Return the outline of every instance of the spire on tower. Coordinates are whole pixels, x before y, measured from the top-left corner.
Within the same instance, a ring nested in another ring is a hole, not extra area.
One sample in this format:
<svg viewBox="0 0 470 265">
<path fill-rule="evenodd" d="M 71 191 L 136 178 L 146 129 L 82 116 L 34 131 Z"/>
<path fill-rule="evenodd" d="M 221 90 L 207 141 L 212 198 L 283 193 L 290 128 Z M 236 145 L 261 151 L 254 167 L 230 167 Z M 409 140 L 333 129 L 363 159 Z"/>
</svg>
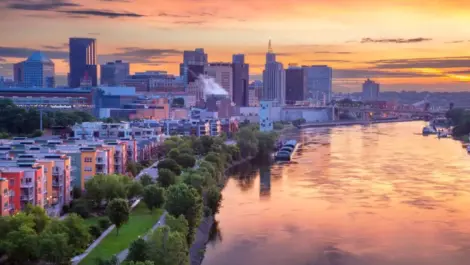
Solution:
<svg viewBox="0 0 470 265">
<path fill-rule="evenodd" d="M 271 40 L 269 40 L 268 47 L 268 53 L 273 53 L 271 42 Z"/>
</svg>

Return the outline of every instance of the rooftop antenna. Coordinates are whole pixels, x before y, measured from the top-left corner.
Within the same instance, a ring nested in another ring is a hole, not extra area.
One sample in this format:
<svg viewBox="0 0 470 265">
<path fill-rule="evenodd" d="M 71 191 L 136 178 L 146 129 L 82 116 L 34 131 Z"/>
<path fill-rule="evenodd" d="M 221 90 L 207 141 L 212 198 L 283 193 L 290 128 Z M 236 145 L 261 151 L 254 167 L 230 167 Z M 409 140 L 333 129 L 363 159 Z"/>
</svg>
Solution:
<svg viewBox="0 0 470 265">
<path fill-rule="evenodd" d="M 271 44 L 271 40 L 269 40 L 268 47 L 268 53 L 273 53 L 272 45 Z"/>
</svg>

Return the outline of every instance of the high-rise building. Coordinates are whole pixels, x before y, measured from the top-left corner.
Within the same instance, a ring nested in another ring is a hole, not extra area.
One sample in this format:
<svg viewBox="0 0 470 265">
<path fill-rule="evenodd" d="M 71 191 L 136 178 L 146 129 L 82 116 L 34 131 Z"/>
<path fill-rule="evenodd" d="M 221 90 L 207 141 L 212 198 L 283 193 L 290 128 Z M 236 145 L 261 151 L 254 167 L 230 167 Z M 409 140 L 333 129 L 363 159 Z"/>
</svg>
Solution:
<svg viewBox="0 0 470 265">
<path fill-rule="evenodd" d="M 249 65 L 245 63 L 245 59 L 244 54 L 235 54 L 232 61 L 233 75 L 233 93 L 232 97 L 234 103 L 238 106 L 244 107 L 249 105 L 249 93 L 248 89 L 249 79 Z"/>
<path fill-rule="evenodd" d="M 23 86 L 24 78 L 24 61 L 23 61 L 13 65 L 14 75 L 14 81 L 15 85 L 19 86 Z"/>
<path fill-rule="evenodd" d="M 203 48 L 198 48 L 193 51 L 184 51 L 183 56 L 183 62 L 180 66 L 180 76 L 184 77 L 186 84 L 193 82 L 200 76 L 198 75 L 203 75 L 205 71 L 205 67 L 208 62 L 208 57 Z"/>
<path fill-rule="evenodd" d="M 43 53 L 38 51 L 33 53 L 26 61 L 21 62 L 14 65 L 14 79 L 16 84 L 20 86 L 29 87 L 38 87 L 51 88 L 55 87 L 55 76 L 54 63 Z"/>
<path fill-rule="evenodd" d="M 276 101 L 278 104 L 283 105 L 285 104 L 285 72 L 282 63 L 276 62 L 276 55 L 272 52 L 271 41 L 269 41 L 268 53 L 266 55 L 266 61 L 265 68 L 263 72 L 263 100 L 268 101 Z"/>
<path fill-rule="evenodd" d="M 262 97 L 263 88 L 263 84 L 262 81 L 258 80 L 254 80 L 249 86 L 249 94 L 248 92 L 249 98 L 249 106 L 252 107 L 256 107 L 260 105 L 260 102 L 259 102 Z"/>
<path fill-rule="evenodd" d="M 117 86 L 121 84 L 130 74 L 130 64 L 121 60 L 117 60 L 114 62 L 109 62 L 100 66 L 100 84 L 110 86 Z"/>
<path fill-rule="evenodd" d="M 206 69 L 206 75 L 210 77 L 214 78 L 215 82 L 221 86 L 221 87 L 227 91 L 229 99 L 233 101 L 233 73 L 232 64 L 230 63 L 209 63 Z"/>
<path fill-rule="evenodd" d="M 308 98 L 314 100 L 318 102 L 326 103 L 330 102 L 332 93 L 332 68 L 325 65 L 314 65 L 310 66 L 303 66 L 307 80 L 307 84 Z"/>
<path fill-rule="evenodd" d="M 375 82 L 375 81 L 368 79 L 363 83 L 362 90 L 362 96 L 364 100 L 376 100 L 379 98 L 380 88 L 380 84 Z"/>
<path fill-rule="evenodd" d="M 286 71 L 286 104 L 293 104 L 297 101 L 302 101 L 306 99 L 307 95 L 307 88 L 305 71 L 302 67 L 294 66 L 290 66 Z"/>
<path fill-rule="evenodd" d="M 69 86 L 73 88 L 79 87 L 85 78 L 89 78 L 92 86 L 97 86 L 97 70 L 96 39 L 90 38 L 69 38 L 69 63 L 70 67 L 69 80 Z"/>
</svg>

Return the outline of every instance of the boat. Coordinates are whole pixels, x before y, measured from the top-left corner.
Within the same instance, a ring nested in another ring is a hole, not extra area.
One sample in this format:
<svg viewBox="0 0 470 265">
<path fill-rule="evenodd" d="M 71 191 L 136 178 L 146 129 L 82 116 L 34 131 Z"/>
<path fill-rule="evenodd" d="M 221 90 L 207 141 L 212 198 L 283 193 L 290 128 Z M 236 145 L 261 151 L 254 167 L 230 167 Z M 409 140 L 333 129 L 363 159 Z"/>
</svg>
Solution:
<svg viewBox="0 0 470 265">
<path fill-rule="evenodd" d="M 424 135 L 435 134 L 437 133 L 435 129 L 429 126 L 427 126 L 423 128 L 422 133 Z"/>
<path fill-rule="evenodd" d="M 285 142 L 276 154 L 275 156 L 275 160 L 278 161 L 289 161 L 291 160 L 293 155 L 297 149 L 299 145 L 296 140 L 289 140 Z"/>
</svg>

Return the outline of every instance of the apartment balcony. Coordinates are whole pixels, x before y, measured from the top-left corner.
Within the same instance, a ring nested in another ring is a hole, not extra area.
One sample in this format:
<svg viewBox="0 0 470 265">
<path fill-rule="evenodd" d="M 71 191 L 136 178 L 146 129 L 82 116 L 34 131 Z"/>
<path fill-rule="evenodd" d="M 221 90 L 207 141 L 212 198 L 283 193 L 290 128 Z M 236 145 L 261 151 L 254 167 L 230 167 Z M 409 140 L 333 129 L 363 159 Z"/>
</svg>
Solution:
<svg viewBox="0 0 470 265">
<path fill-rule="evenodd" d="M 32 194 L 25 194 L 20 196 L 21 201 L 30 201 L 34 200 L 34 194 L 30 193 Z"/>
<path fill-rule="evenodd" d="M 105 164 L 105 160 L 102 158 L 97 158 L 96 163 L 97 164 Z"/>
<path fill-rule="evenodd" d="M 59 187 L 63 186 L 63 182 L 62 181 L 54 180 L 52 182 L 53 187 Z"/>
<path fill-rule="evenodd" d="M 32 182 L 23 182 L 22 180 L 20 187 L 23 188 L 30 188 L 34 187 L 34 182 L 30 181 Z"/>
</svg>

